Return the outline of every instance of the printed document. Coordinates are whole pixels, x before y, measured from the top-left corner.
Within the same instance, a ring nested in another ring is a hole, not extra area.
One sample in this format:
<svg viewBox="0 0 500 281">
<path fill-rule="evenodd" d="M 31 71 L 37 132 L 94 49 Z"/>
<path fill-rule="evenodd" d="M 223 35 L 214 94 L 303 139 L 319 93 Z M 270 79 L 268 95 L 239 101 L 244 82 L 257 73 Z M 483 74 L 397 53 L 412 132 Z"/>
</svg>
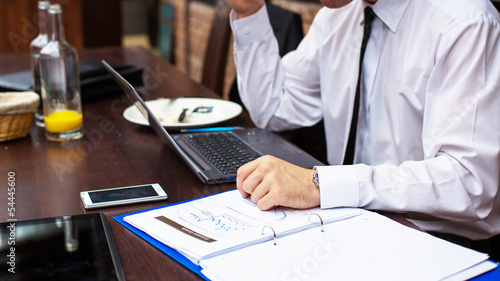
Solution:
<svg viewBox="0 0 500 281">
<path fill-rule="evenodd" d="M 323 210 L 316 208 L 304 210 L 299 210 L 280 207 L 267 211 L 262 211 L 249 199 L 243 199 L 237 189 L 227 192 L 187 202 L 128 216 L 123 219 L 133 226 L 145 232 L 156 239 L 181 253 L 197 265 L 201 259 L 228 251 L 264 241 L 276 239 L 307 228 L 315 227 L 320 228 L 321 223 L 325 224 L 335 221 L 349 218 L 361 214 L 364 210 L 355 208 L 343 208 Z"/>
</svg>

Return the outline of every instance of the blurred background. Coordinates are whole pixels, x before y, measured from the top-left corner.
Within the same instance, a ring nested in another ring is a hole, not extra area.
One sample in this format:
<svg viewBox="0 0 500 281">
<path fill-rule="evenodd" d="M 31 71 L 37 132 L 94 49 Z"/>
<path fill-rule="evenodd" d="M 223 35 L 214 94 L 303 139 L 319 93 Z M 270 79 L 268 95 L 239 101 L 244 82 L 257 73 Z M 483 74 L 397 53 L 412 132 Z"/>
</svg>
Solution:
<svg viewBox="0 0 500 281">
<path fill-rule="evenodd" d="M 215 15 L 221 15 L 226 16 L 227 8 L 222 0 L 52 0 L 53 3 L 60 3 L 64 11 L 63 15 L 67 41 L 78 49 L 118 45 L 129 47 L 142 47 L 152 50 L 175 65 L 197 82 L 201 82 L 203 78 L 203 69 L 206 63 L 206 53 L 210 35 L 214 33 L 212 23 Z M 37 34 L 37 23 L 36 14 L 37 0 L 0 0 L 0 54 L 11 53 L 28 52 L 29 43 Z M 316 13 L 322 6 L 318 0 L 269 0 L 273 5 L 283 8 L 299 15 L 302 22 L 303 33 L 306 34 Z M 228 99 L 230 90 L 235 78 L 235 70 L 232 55 L 232 38 L 229 34 L 228 50 L 222 53 L 228 57 L 225 63 L 223 88 L 221 93 L 224 98 Z M 496 6 L 500 6 L 500 0 L 491 0 Z"/>
<path fill-rule="evenodd" d="M 214 16 L 227 10 L 223 1 L 210 0 L 52 0 L 52 3 L 58 3 L 62 4 L 65 31 L 67 41 L 78 49 L 119 45 L 127 47 L 143 47 L 154 51 L 177 66 L 182 72 L 186 73 L 199 83 L 202 79 L 204 60 Z M 0 0 L 0 54 L 28 52 L 30 41 L 37 36 L 38 24 L 36 16 L 37 0 Z M 270 2 L 278 6 L 294 11 L 302 16 L 304 32 L 308 29 L 314 16 L 321 6 L 318 0 L 275 0 Z M 233 83 L 235 76 L 234 64 L 232 56 L 232 39 L 230 37 L 222 94 L 227 100 L 229 91 Z"/>
</svg>

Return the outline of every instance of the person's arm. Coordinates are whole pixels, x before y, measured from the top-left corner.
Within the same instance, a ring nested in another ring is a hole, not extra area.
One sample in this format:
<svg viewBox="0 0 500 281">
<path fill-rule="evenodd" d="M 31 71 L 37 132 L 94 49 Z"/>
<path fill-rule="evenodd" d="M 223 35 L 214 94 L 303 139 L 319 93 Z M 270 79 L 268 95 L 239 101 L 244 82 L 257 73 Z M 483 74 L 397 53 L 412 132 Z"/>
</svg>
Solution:
<svg viewBox="0 0 500 281">
<path fill-rule="evenodd" d="M 318 58 L 318 49 L 320 37 L 320 29 L 318 24 L 313 23 L 307 35 L 296 50 L 288 53 L 282 60 L 279 55 L 278 44 L 270 24 L 266 8 L 262 7 L 257 13 L 242 19 L 237 19 L 234 10 L 231 15 L 231 25 L 235 39 L 234 50 L 234 57 L 237 70 L 237 79 L 240 96 L 252 119 L 256 126 L 276 131 L 314 125 L 321 120 L 322 116 L 320 93 Z"/>
</svg>

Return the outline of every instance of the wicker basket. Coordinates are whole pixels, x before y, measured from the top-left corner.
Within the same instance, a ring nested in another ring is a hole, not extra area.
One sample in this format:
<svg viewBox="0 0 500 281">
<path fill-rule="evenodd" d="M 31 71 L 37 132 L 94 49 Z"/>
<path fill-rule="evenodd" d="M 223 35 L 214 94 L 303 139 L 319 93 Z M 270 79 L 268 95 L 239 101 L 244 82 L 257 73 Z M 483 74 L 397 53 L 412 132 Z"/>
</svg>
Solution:
<svg viewBox="0 0 500 281">
<path fill-rule="evenodd" d="M 29 134 L 33 117 L 39 105 L 39 95 L 33 92 L 8 92 L 6 93 L 0 93 L 0 142 L 24 137 Z"/>
</svg>

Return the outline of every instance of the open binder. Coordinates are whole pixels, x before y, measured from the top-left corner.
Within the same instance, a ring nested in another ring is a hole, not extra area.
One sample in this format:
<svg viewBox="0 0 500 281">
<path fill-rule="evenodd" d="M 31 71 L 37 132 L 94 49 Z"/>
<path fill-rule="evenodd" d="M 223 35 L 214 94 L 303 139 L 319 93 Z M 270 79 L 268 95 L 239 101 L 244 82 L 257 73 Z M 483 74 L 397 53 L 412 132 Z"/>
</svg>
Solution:
<svg viewBox="0 0 500 281">
<path fill-rule="evenodd" d="M 239 195 L 238 191 L 234 190 L 215 195 L 116 217 L 117 221 L 205 279 L 214 280 L 309 280 L 385 280 L 442 280 L 448 278 L 455 280 L 468 279 L 495 268 L 496 264 L 489 262 L 487 255 L 456 245 L 402 225 L 376 213 L 354 208 L 343 208 L 327 210 L 314 209 L 300 211 L 284 208 L 263 212 Z M 220 226 L 220 230 L 238 234 L 217 236 L 215 226 Z M 241 230 L 231 228 L 240 225 L 246 217 L 247 227 Z M 225 219 L 218 220 L 223 209 L 228 207 Z M 261 225 L 252 224 L 252 217 L 262 221 Z M 215 245 L 208 247 L 200 247 L 203 243 Z M 204 225 L 200 228 L 196 227 L 197 222 Z M 218 219 L 209 220 L 210 216 Z"/>
</svg>

